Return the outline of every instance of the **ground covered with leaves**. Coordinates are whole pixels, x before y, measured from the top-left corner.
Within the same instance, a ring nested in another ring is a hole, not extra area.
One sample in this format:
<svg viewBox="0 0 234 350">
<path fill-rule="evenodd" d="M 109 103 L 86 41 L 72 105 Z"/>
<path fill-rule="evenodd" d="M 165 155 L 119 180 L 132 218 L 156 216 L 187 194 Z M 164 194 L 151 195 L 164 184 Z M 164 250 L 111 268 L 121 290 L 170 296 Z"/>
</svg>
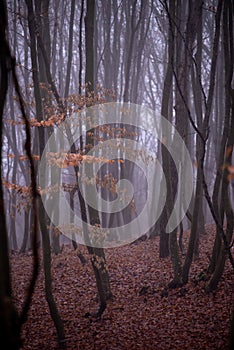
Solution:
<svg viewBox="0 0 234 350">
<path fill-rule="evenodd" d="M 197 277 L 208 265 L 214 237 L 214 229 L 208 228 L 208 233 L 201 238 L 201 246 L 200 259 L 193 263 L 188 284 L 184 287 L 166 291 L 165 287 L 172 278 L 172 270 L 170 259 L 159 259 L 159 239 L 157 238 L 119 248 L 109 249 L 106 252 L 112 290 L 114 298 L 110 301 L 101 319 L 96 319 L 87 315 L 96 311 L 98 307 L 96 289 L 94 276 L 87 252 L 84 246 L 79 249 L 88 261 L 84 266 L 71 246 L 66 246 L 61 255 L 52 257 L 53 286 L 54 294 L 60 314 L 64 322 L 68 349 L 94 350 L 149 349 L 167 350 L 200 349 L 228 349 L 228 341 L 230 326 L 231 307 L 233 300 L 233 273 L 230 263 L 226 263 L 225 271 L 216 291 L 208 294 L 204 292 L 205 281 L 197 281 Z M 43 271 L 41 270 L 28 319 L 23 330 L 23 349 L 43 350 L 50 349 L 58 349 L 55 330 L 44 295 Z M 32 258 L 29 254 L 25 255 L 15 255 L 11 256 L 13 288 L 17 307 L 21 308 L 26 286 L 31 275 Z M 188 239 L 188 233 L 184 238 L 185 244 Z"/>
</svg>

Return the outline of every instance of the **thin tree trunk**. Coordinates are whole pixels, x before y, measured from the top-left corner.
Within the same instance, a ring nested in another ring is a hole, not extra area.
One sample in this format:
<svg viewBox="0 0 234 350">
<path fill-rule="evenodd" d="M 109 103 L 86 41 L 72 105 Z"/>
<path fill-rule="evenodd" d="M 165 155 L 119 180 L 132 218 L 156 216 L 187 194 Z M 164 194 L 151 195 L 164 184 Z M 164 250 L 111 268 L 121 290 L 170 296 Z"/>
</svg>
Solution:
<svg viewBox="0 0 234 350">
<path fill-rule="evenodd" d="M 161 115 L 169 121 L 169 107 L 171 91 L 172 88 L 173 74 L 174 48 L 174 26 L 172 27 L 169 26 L 168 31 L 168 61 L 163 88 L 161 110 Z M 167 204 L 166 204 L 161 215 L 159 223 L 160 227 L 160 239 L 159 254 L 160 258 L 164 258 L 169 256 L 169 236 L 166 232 L 166 225 L 168 220 L 167 207 L 166 209 Z M 165 174 L 169 174 L 169 169 L 166 168 L 167 160 L 166 159 L 167 155 L 166 151 L 163 145 L 161 146 L 162 160 L 163 170 Z M 175 13 L 175 9 L 174 2 L 170 1 L 169 6 L 169 10 L 170 14 L 174 19 Z M 168 203 L 167 199 L 164 203 Z"/>
<path fill-rule="evenodd" d="M 89 98 L 94 94 L 94 32 L 95 6 L 95 1 L 91 0 L 87 0 L 87 10 L 85 20 L 85 41 L 86 63 L 85 77 L 86 87 L 86 97 Z M 97 248 L 88 246 L 88 251 L 92 256 L 91 260 L 96 280 L 100 302 L 100 307 L 97 313 L 98 316 L 101 316 L 106 307 L 106 302 L 112 295 L 110 288 L 109 275 L 106 266 L 106 261 L 104 252 L 103 248 Z M 88 206 L 88 212 L 90 220 L 90 224 L 94 226 L 96 225 L 100 225 L 100 221 L 99 214 L 95 208 Z M 86 145 L 94 145 L 94 140 L 90 134 L 91 133 L 86 133 Z M 81 199 L 81 194 L 79 195 L 80 203 L 82 212 L 86 211 L 85 203 Z M 93 174 L 86 174 L 90 177 Z M 87 231 L 86 236 L 90 234 Z M 85 216 L 87 221 L 87 215 Z"/>
<path fill-rule="evenodd" d="M 19 322 L 17 313 L 13 302 L 12 295 L 10 277 L 10 268 L 8 252 L 8 241 L 5 217 L 3 192 L 2 181 L 2 133 L 3 115 L 8 86 L 8 80 L 9 58 L 7 50 L 6 40 L 7 18 L 6 5 L 5 1 L 0 1 L 0 18 L 1 22 L 0 31 L 0 48 L 1 46 L 0 55 L 0 233 L 0 298 L 0 334 L 1 344 L 4 344 L 5 348 L 15 350 L 19 349 L 21 344 Z"/>
<path fill-rule="evenodd" d="M 229 188 L 230 183 L 228 179 L 228 166 L 230 166 L 232 162 L 232 158 L 234 139 L 234 95 L 231 83 L 233 74 L 231 67 L 234 58 L 233 51 L 233 13 L 231 4 L 226 1 L 224 2 L 223 17 L 223 34 L 224 56 L 225 80 L 225 125 L 223 135 L 223 141 L 225 145 L 223 156 L 224 160 L 224 165 L 222 173 L 221 188 L 221 198 L 219 210 L 219 217 L 221 220 L 221 225 L 224 225 L 224 219 L 225 217 L 227 222 L 226 231 L 226 239 L 229 246 L 233 235 L 234 221 L 234 215 L 230 200 L 228 188 Z M 215 289 L 222 275 L 224 269 L 227 253 L 224 243 L 222 242 L 221 248 L 219 252 L 217 261 L 212 275 L 206 286 L 206 290 L 210 291 Z"/>
<path fill-rule="evenodd" d="M 64 98 L 66 99 L 68 97 L 70 84 L 71 67 L 72 61 L 72 57 L 73 51 L 72 53 L 73 43 L 73 26 L 74 22 L 75 4 L 75 0 L 72 0 L 71 3 L 71 8 L 70 19 L 69 24 L 70 22 L 69 31 L 69 39 L 68 56 L 67 71 L 66 78 L 65 87 Z"/>
<path fill-rule="evenodd" d="M 47 227 L 48 219 L 44 209 L 43 204 L 40 197 L 39 206 L 39 216 L 41 231 L 42 238 L 43 256 L 43 263 L 45 278 L 45 287 L 46 299 L 48 303 L 51 315 L 57 331 L 58 338 L 59 344 L 61 348 L 65 348 L 65 336 L 63 324 L 59 314 L 53 297 L 52 290 L 51 265 L 51 255 L 49 235 Z M 34 92 L 36 105 L 36 112 L 38 121 L 43 121 L 43 112 L 41 96 L 39 83 L 38 68 L 37 46 L 36 35 L 36 23 L 32 0 L 26 0 L 28 11 L 28 20 L 29 30 L 31 42 L 31 56 L 33 71 Z M 44 150 L 45 140 L 44 129 L 39 127 L 39 143 L 40 155 L 41 157 Z M 44 62 L 45 66 L 47 62 Z"/>
</svg>

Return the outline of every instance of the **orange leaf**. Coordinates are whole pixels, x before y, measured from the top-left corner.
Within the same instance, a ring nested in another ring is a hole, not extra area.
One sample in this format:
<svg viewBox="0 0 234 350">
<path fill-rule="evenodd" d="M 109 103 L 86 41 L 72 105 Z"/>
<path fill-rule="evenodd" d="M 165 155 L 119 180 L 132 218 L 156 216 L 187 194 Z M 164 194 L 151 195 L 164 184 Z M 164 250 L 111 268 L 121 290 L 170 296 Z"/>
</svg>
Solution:
<svg viewBox="0 0 234 350">
<path fill-rule="evenodd" d="M 234 174 L 234 166 L 228 166 L 227 168 L 230 174 Z"/>
</svg>

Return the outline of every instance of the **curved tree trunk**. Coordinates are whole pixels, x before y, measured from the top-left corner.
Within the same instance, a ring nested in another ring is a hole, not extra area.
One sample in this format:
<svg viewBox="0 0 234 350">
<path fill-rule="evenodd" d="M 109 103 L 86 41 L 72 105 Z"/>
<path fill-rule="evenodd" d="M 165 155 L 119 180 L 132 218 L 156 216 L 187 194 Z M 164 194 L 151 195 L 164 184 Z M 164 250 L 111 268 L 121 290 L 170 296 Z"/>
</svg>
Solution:
<svg viewBox="0 0 234 350">
<path fill-rule="evenodd" d="M 225 79 L 225 124 L 223 134 L 223 142 L 226 146 L 220 150 L 224 152 L 221 156 L 224 160 L 222 168 L 222 177 L 220 182 L 221 188 L 221 197 L 219 211 L 219 217 L 221 221 L 221 225 L 224 225 L 224 220 L 226 217 L 226 230 L 225 232 L 228 245 L 229 246 L 233 235 L 234 223 L 234 215 L 231 203 L 229 190 L 230 182 L 228 178 L 229 173 L 228 168 L 232 163 L 232 158 L 234 142 L 234 91 L 232 87 L 233 71 L 230 67 L 232 66 L 234 57 L 233 37 L 233 23 L 234 15 L 232 5 L 226 1 L 224 2 L 223 17 L 223 35 L 224 57 Z M 219 282 L 223 272 L 225 264 L 227 252 L 223 241 L 221 247 L 215 267 L 210 279 L 207 284 L 206 289 L 208 291 L 214 290 Z"/>
<path fill-rule="evenodd" d="M 1 22 L 0 31 L 0 44 L 1 48 L 0 53 L 0 311 L 0 334 L 1 344 L 5 346 L 5 348 L 15 350 L 19 349 L 21 344 L 20 335 L 19 319 L 13 302 L 12 295 L 10 277 L 10 266 L 8 252 L 8 238 L 5 218 L 4 203 L 2 181 L 2 131 L 3 115 L 8 86 L 8 71 L 10 63 L 10 59 L 8 55 L 6 41 L 7 18 L 6 9 L 6 5 L 5 1 L 1 1 L 0 6 L 0 18 Z"/>
<path fill-rule="evenodd" d="M 86 62 L 85 75 L 86 89 L 86 93 L 87 99 L 91 97 L 95 90 L 94 81 L 94 31 L 95 9 L 95 0 L 87 0 L 87 10 L 85 20 L 85 42 Z M 91 260 L 96 280 L 100 302 L 100 307 L 97 313 L 98 317 L 102 314 L 106 307 L 106 301 L 111 298 L 112 295 L 110 287 L 109 277 L 106 265 L 105 254 L 103 248 L 98 248 L 87 246 L 88 250 L 91 256 L 92 256 Z M 96 225 L 100 225 L 100 221 L 99 214 L 95 208 L 88 206 L 88 213 L 90 220 L 90 224 L 94 226 Z M 86 133 L 86 145 L 94 146 L 94 140 L 90 133 Z M 80 203 L 82 212 L 86 211 L 85 203 L 80 200 Z M 87 175 L 92 177 L 92 173 Z M 90 235 L 87 231 L 85 235 Z M 81 193 L 79 197 L 81 200 Z M 87 221 L 87 214 L 86 219 Z"/>
<path fill-rule="evenodd" d="M 53 297 L 52 290 L 51 265 L 51 251 L 50 246 L 49 233 L 47 228 L 48 220 L 43 204 L 40 197 L 39 204 L 39 217 L 41 230 L 43 253 L 43 262 L 45 278 L 45 287 L 46 299 L 48 303 L 52 319 L 53 319 L 57 332 L 59 344 L 62 348 L 65 348 L 65 336 L 63 324 L 57 309 L 56 304 Z M 36 108 L 36 113 L 38 121 L 43 121 L 43 111 L 39 81 L 38 68 L 37 41 L 38 36 L 36 36 L 36 23 L 32 0 L 26 0 L 28 11 L 28 22 L 31 44 L 31 56 L 33 71 L 34 92 L 35 96 Z M 45 142 L 44 128 L 39 128 L 39 152 L 41 157 L 44 150 Z M 47 62 L 44 62 L 45 70 Z"/>
</svg>

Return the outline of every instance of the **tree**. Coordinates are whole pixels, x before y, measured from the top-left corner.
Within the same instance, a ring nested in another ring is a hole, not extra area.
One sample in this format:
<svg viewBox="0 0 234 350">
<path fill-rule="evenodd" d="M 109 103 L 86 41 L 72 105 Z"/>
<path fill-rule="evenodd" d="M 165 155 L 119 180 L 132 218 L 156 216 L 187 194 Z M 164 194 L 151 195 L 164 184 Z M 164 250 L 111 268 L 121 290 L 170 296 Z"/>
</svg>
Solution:
<svg viewBox="0 0 234 350">
<path fill-rule="evenodd" d="M 43 254 L 43 262 L 45 277 L 45 289 L 46 299 L 48 303 L 52 319 L 53 319 L 57 332 L 59 344 L 60 344 L 61 348 L 65 348 L 65 336 L 63 324 L 60 316 L 53 296 L 52 289 L 51 262 L 51 256 L 50 243 L 48 231 L 47 226 L 49 219 L 45 211 L 41 198 L 40 197 L 39 206 L 39 216 L 42 240 Z M 33 71 L 34 92 L 35 98 L 37 119 L 39 122 L 43 121 L 43 111 L 42 100 L 39 81 L 39 68 L 38 64 L 39 60 L 38 55 L 37 44 L 42 43 L 38 40 L 40 37 L 40 30 L 38 33 L 36 27 L 37 25 L 34 12 L 32 0 L 26 0 L 27 7 L 28 11 L 28 22 L 31 44 L 31 56 Z M 45 131 L 43 128 L 39 128 L 39 152 L 41 158 L 45 147 Z M 43 67 L 45 67 L 45 70 L 48 69 L 48 63 L 44 58 Z M 40 48 L 43 55 L 43 48 L 41 44 Z"/>
<path fill-rule="evenodd" d="M 87 0 L 87 8 L 85 20 L 85 37 L 86 67 L 85 71 L 86 91 L 86 97 L 90 98 L 94 92 L 95 87 L 94 84 L 94 31 L 95 9 L 95 1 L 91 0 Z M 107 269 L 105 256 L 103 248 L 99 248 L 91 247 L 88 244 L 87 248 L 92 257 L 91 260 L 94 271 L 97 284 L 98 292 L 100 300 L 100 307 L 97 313 L 98 316 L 101 316 L 106 307 L 106 301 L 112 297 L 112 294 L 110 288 L 109 278 Z M 96 226 L 100 225 L 100 221 L 99 214 L 96 209 L 88 206 L 88 211 L 90 223 L 91 225 Z M 89 150 L 89 148 L 94 146 L 94 138 L 90 135 L 92 134 L 89 130 L 86 134 L 86 150 Z M 86 167 L 86 175 L 91 179 L 93 175 L 92 170 L 90 174 Z M 85 209 L 85 205 L 81 200 L 81 195 L 80 198 L 80 204 L 82 208 L 83 214 Z M 87 223 L 87 213 L 84 218 Z M 87 231 L 85 235 L 90 235 Z"/>
<path fill-rule="evenodd" d="M 0 335 L 1 343 L 5 344 L 8 349 L 19 349 L 21 342 L 20 340 L 19 323 L 18 315 L 13 302 L 10 279 L 10 271 L 8 251 L 8 242 L 5 216 L 2 181 L 2 172 L 0 168 L 0 228 L 1 232 L 0 237 L 0 311 Z M 10 65 L 10 58 L 8 53 L 8 49 L 6 41 L 7 19 L 5 0 L 0 5 L 1 26 L 0 33 L 1 50 L 0 59 L 0 74 L 1 78 L 0 83 L 0 164 L 2 164 L 2 130 L 4 106 L 5 104 L 8 86 L 8 68 Z"/>
<path fill-rule="evenodd" d="M 6 4 L 4 0 L 0 5 L 0 13 L 2 26 L 0 32 L 0 40 L 2 49 L 0 57 L 0 73 L 1 77 L 0 86 L 0 101 L 1 99 L 0 116 L 0 167 L 2 170 L 2 131 L 3 113 L 7 95 L 9 68 L 12 70 L 12 78 L 19 101 L 19 104 L 26 127 L 26 134 L 25 149 L 30 163 L 31 173 L 31 182 L 33 218 L 33 222 L 34 228 L 32 240 L 34 261 L 33 266 L 33 272 L 21 313 L 19 315 L 16 309 L 12 297 L 12 292 L 10 274 L 9 253 L 8 245 L 4 206 L 3 190 L 2 183 L 2 175 L 0 181 L 0 219 L 1 230 L 0 241 L 1 245 L 0 252 L 0 258 L 1 262 L 0 273 L 1 284 L 0 291 L 0 338 L 3 345 L 10 349 L 19 349 L 22 344 L 20 336 L 22 326 L 26 321 L 34 290 L 39 268 L 39 261 L 37 249 L 37 232 L 38 228 L 37 213 L 37 191 L 35 171 L 31 149 L 31 139 L 29 123 L 25 113 L 24 104 L 15 69 L 15 59 L 12 57 L 6 36 L 7 24 Z"/>
</svg>

